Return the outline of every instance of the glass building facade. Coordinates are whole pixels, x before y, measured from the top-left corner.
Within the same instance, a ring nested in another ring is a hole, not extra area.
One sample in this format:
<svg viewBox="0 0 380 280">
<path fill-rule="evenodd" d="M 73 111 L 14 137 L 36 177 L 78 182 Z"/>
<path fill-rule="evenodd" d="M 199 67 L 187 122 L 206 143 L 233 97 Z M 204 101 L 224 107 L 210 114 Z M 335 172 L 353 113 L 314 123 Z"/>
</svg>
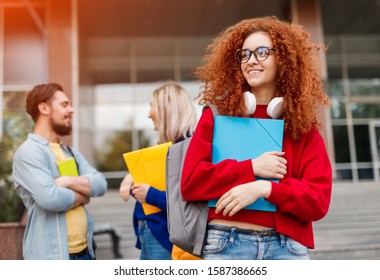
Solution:
<svg viewBox="0 0 380 280">
<path fill-rule="evenodd" d="M 326 91 L 332 100 L 325 126 L 328 132 L 326 140 L 332 147 L 330 154 L 333 164 L 335 181 L 380 181 L 380 2 L 375 0 L 350 6 L 343 0 L 297 1 L 270 1 L 258 4 L 259 1 L 204 1 L 198 0 L 188 4 L 192 18 L 186 18 L 185 13 L 177 15 L 166 13 L 164 17 L 158 19 L 146 17 L 135 21 L 129 18 L 143 10 L 148 14 L 165 14 L 160 11 L 154 12 L 157 8 L 154 3 L 162 3 L 162 10 L 169 7 L 176 8 L 175 1 L 132 1 L 126 0 L 98 1 L 64 0 L 70 4 L 65 14 L 71 26 L 70 34 L 63 28 L 63 39 L 68 35 L 69 41 L 56 41 L 71 50 L 69 71 L 71 81 L 69 91 L 76 110 L 72 143 L 80 149 L 93 164 L 106 174 L 109 179 L 119 179 L 127 172 L 120 153 L 156 144 L 157 138 L 152 122 L 147 117 L 152 91 L 165 80 L 176 80 L 195 98 L 201 86 L 193 77 L 194 68 L 200 65 L 207 46 L 216 35 L 226 27 L 246 17 L 271 14 L 290 19 L 297 3 L 308 2 L 317 6 L 323 31 L 323 43 L 329 47 L 325 57 L 327 77 L 324 81 Z M 25 94 L 35 84 L 50 81 L 56 68 L 65 67 L 64 63 L 56 63 L 60 59 L 58 53 L 53 66 L 50 53 L 54 52 L 49 41 L 52 25 L 59 24 L 61 19 L 53 16 L 61 13 L 50 11 L 53 1 L 0 1 L 0 103 L 2 110 L 0 116 L 0 137 L 10 136 L 18 141 L 32 126 L 23 110 Z M 96 7 L 104 12 L 96 20 L 102 21 L 103 25 L 93 26 Z M 107 29 L 107 17 L 115 26 Z M 356 12 L 354 20 L 348 21 L 353 13 L 353 8 Z M 180 20 L 188 21 L 187 26 L 181 26 Z M 198 116 L 202 109 L 196 104 Z M 160 27 L 155 26 L 155 21 L 162 23 Z M 252 10 L 257 10 L 259 14 L 253 14 Z"/>
<path fill-rule="evenodd" d="M 338 180 L 379 180 L 380 122 L 380 35 L 354 35 L 352 36 L 326 36 L 326 43 L 332 44 L 327 53 L 328 79 L 327 87 L 331 102 L 331 122 L 334 140 L 335 166 Z"/>
</svg>

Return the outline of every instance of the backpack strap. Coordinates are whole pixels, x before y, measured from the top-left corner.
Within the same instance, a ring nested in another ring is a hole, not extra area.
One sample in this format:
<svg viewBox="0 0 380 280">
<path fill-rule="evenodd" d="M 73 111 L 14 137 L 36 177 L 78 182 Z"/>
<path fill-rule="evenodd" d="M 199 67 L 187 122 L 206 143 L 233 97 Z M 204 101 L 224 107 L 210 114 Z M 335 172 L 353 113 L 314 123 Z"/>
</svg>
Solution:
<svg viewBox="0 0 380 280">
<path fill-rule="evenodd" d="M 208 108 L 210 108 L 212 110 L 213 116 L 217 116 L 220 115 L 220 114 L 216 105 L 212 104 L 207 104 L 209 105 L 205 105 L 202 110 L 202 112 Z"/>
<path fill-rule="evenodd" d="M 74 158 L 76 166 L 77 166 L 78 174 L 79 172 L 79 165 L 72 150 L 70 146 L 66 145 L 61 145 L 63 146 L 67 149 L 73 158 Z"/>
</svg>

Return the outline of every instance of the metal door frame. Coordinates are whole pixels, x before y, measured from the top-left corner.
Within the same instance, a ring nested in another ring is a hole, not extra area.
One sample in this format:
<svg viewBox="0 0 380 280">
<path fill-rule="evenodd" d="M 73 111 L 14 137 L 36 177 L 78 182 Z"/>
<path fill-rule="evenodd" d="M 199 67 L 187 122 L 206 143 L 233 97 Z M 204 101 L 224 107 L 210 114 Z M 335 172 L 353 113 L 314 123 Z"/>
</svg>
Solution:
<svg viewBox="0 0 380 280">
<path fill-rule="evenodd" d="M 378 146 L 377 143 L 380 143 L 380 137 L 377 140 L 376 133 L 376 128 L 380 128 L 380 120 L 373 120 L 369 122 L 369 128 L 370 142 L 372 158 L 374 179 L 376 182 L 380 181 L 379 168 L 380 170 L 380 153 L 378 147 L 379 146 L 380 148 L 380 144 Z"/>
</svg>

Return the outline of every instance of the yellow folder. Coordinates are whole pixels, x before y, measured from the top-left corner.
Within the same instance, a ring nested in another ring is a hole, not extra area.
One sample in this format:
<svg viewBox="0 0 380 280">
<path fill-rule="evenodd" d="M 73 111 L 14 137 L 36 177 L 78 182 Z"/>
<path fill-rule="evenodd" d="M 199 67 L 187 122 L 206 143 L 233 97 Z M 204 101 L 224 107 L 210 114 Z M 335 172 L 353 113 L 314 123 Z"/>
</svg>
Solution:
<svg viewBox="0 0 380 280">
<path fill-rule="evenodd" d="M 72 157 L 59 163 L 58 164 L 58 169 L 61 176 L 78 176 L 78 172 L 76 163 L 74 157 Z"/>
<path fill-rule="evenodd" d="M 135 183 L 144 183 L 162 191 L 166 190 L 166 181 L 165 177 L 166 171 L 166 159 L 168 147 L 172 145 L 171 141 L 166 143 L 154 146 L 137 150 L 135 151 L 124 153 L 123 156 L 129 171 Z M 145 215 L 148 215 L 162 211 L 158 207 L 145 203 L 142 204 Z"/>
</svg>

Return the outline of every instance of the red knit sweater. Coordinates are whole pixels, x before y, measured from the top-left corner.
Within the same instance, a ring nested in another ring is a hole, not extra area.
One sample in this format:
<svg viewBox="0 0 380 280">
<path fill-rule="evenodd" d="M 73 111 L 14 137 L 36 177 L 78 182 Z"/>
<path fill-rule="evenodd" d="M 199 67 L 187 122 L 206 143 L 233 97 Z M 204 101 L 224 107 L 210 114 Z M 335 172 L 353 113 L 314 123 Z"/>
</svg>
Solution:
<svg viewBox="0 0 380 280">
<path fill-rule="evenodd" d="M 283 143 L 284 157 L 287 161 L 287 175 L 278 183 L 272 182 L 272 191 L 267 200 L 277 206 L 277 212 L 270 212 L 247 210 L 241 210 L 236 214 L 230 217 L 215 213 L 215 208 L 209 208 L 209 220 L 215 218 L 252 223 L 274 228 L 278 232 L 288 236 L 310 248 L 314 248 L 314 240 L 312 222 L 321 219 L 327 214 L 331 198 L 332 182 L 332 174 L 331 165 L 325 147 L 324 141 L 319 132 L 315 130 L 305 135 L 295 142 L 290 136 L 285 133 Z M 211 110 L 207 108 L 201 116 L 191 142 L 186 156 L 182 178 L 182 184 L 181 188 L 184 199 L 190 201 L 216 199 L 235 186 L 256 180 L 250 160 L 241 161 L 231 160 L 225 160 L 217 164 L 212 164 L 213 117 Z M 256 112 L 250 117 L 263 118 L 268 118 L 265 105 L 258 105 Z"/>
</svg>

